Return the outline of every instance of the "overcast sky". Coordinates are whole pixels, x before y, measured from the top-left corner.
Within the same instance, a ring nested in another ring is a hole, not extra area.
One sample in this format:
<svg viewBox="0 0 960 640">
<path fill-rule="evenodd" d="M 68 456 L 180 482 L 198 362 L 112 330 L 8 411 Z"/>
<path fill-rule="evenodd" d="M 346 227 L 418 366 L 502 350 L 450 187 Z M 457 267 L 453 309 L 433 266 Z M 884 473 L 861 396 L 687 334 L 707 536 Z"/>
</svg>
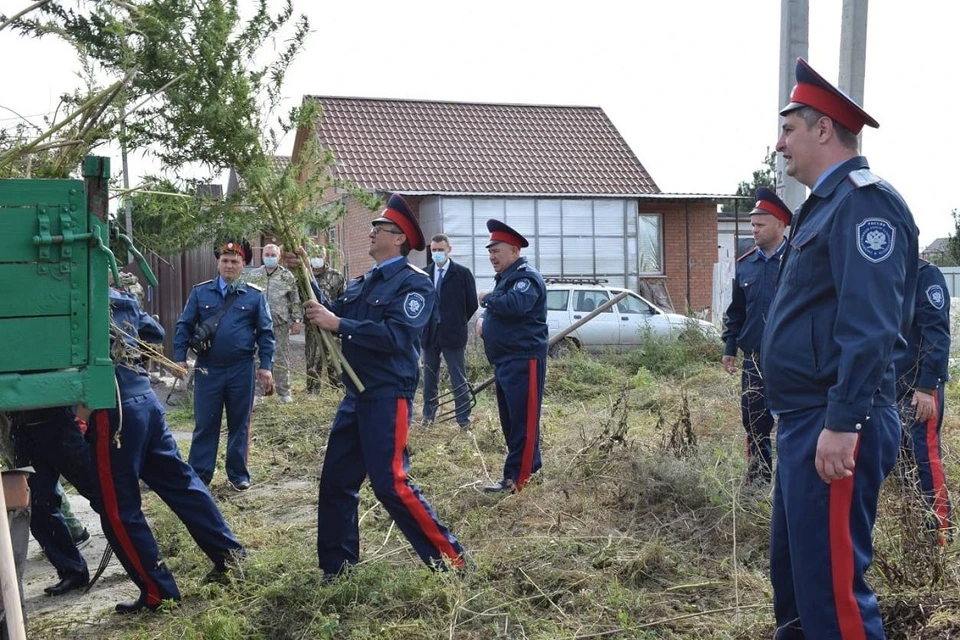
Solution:
<svg viewBox="0 0 960 640">
<path fill-rule="evenodd" d="M 731 193 L 759 167 L 767 148 L 774 146 L 778 132 L 778 64 L 781 3 L 777 0 L 593 0 L 589 2 L 526 0 L 488 0 L 480 4 L 435 0 L 326 2 L 322 0 L 294 0 L 296 9 L 309 15 L 314 32 L 288 77 L 286 92 L 293 105 L 305 94 L 602 107 L 664 192 Z M 921 247 L 953 230 L 950 209 L 960 207 L 958 187 L 960 132 L 949 121 L 959 104 L 957 30 L 960 24 L 960 3 L 955 0 L 873 0 L 869 10 L 864 108 L 881 123 L 880 130 L 864 129 L 863 150 L 875 172 L 892 183 L 906 198 L 921 230 Z M 2 106 L 31 117 L 55 108 L 59 93 L 76 83 L 70 51 L 51 41 L 29 42 L 6 30 L 0 33 Z M 841 0 L 810 0 L 810 63 L 832 82 L 838 75 Z M 8 15 L 30 3 L 26 0 L 0 0 L 0 11 Z M 0 108 L 0 124 L 9 124 L 13 114 Z M 292 138 L 281 151 L 290 153 Z"/>
</svg>

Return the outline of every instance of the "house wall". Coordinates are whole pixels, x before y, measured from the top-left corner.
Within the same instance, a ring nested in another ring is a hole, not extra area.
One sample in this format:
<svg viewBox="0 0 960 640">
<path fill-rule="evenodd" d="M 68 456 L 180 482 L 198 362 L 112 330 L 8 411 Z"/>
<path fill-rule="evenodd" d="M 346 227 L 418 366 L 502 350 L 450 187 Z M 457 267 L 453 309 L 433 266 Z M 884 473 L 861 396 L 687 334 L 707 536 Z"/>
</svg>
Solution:
<svg viewBox="0 0 960 640">
<path fill-rule="evenodd" d="M 717 261 L 718 250 L 717 209 L 715 202 L 688 201 L 640 200 L 638 210 L 640 214 L 661 214 L 663 218 L 663 256 L 665 284 L 676 311 L 681 313 L 690 312 L 709 318 L 713 299 L 713 266 Z M 643 278 L 650 281 L 655 278 Z"/>
<path fill-rule="evenodd" d="M 346 211 L 345 215 L 339 226 L 340 231 L 343 271 L 345 276 L 348 280 L 362 275 L 371 269 L 375 263 L 368 253 L 370 242 L 369 232 L 372 221 L 378 216 L 366 207 L 347 196 L 344 200 Z M 411 263 L 421 267 L 425 265 L 427 252 L 423 251 L 411 251 L 408 258 Z M 414 197 L 405 198 L 415 216 L 419 216 L 421 199 Z M 423 228 L 427 243 L 429 243 L 430 234 Z"/>
</svg>

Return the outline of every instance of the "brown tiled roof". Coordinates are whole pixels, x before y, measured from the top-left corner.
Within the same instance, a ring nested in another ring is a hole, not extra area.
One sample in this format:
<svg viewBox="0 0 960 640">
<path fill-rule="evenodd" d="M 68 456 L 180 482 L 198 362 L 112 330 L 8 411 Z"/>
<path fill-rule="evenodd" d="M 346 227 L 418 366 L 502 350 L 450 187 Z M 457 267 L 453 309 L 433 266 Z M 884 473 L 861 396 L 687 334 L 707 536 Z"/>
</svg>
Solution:
<svg viewBox="0 0 960 640">
<path fill-rule="evenodd" d="M 304 100 L 317 100 L 324 110 L 318 128 L 321 144 L 335 152 L 337 176 L 367 189 L 420 193 L 584 195 L 632 195 L 660 193 L 658 187 L 600 107 L 493 104 L 308 96 Z"/>
</svg>

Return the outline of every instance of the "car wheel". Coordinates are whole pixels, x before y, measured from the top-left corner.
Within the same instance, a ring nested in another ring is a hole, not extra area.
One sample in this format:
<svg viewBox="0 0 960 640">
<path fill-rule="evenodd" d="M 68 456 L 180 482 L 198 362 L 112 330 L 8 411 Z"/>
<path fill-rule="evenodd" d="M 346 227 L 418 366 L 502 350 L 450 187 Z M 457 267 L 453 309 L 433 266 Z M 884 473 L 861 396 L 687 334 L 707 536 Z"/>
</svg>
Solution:
<svg viewBox="0 0 960 640">
<path fill-rule="evenodd" d="M 552 357 L 561 357 L 566 356 L 574 352 L 579 351 L 580 347 L 579 343 L 574 338 L 566 338 L 551 346 L 547 354 Z"/>
</svg>

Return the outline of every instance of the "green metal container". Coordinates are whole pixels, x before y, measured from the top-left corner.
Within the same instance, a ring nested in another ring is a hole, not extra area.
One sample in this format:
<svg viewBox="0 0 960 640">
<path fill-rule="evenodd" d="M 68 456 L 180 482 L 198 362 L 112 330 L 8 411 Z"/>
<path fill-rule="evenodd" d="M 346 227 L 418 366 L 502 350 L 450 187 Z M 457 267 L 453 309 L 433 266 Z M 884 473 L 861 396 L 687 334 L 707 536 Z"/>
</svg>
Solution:
<svg viewBox="0 0 960 640">
<path fill-rule="evenodd" d="M 102 158 L 86 158 L 83 180 L 0 179 L 0 411 L 82 404 L 94 409 L 116 406 L 114 368 L 110 356 L 109 329 L 108 272 L 113 261 L 108 248 L 108 226 L 91 207 L 105 209 L 110 160 Z"/>
</svg>

